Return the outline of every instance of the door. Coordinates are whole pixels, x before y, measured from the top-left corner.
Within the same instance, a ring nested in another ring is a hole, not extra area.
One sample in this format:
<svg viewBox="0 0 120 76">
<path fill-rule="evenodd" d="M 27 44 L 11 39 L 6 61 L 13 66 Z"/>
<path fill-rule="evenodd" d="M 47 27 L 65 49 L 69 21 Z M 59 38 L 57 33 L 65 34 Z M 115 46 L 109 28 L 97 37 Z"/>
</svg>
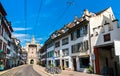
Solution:
<svg viewBox="0 0 120 76">
<path fill-rule="evenodd" d="M 73 58 L 73 63 L 74 71 L 77 71 L 76 64 L 76 58 Z"/>
</svg>

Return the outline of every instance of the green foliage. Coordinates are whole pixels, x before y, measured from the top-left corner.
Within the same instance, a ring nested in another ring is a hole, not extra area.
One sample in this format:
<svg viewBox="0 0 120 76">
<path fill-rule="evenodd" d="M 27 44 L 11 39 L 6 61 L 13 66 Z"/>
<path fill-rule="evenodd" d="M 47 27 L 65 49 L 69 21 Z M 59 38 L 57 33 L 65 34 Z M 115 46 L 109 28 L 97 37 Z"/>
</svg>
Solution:
<svg viewBox="0 0 120 76">
<path fill-rule="evenodd" d="M 49 64 L 50 67 L 54 67 L 54 65 L 53 64 Z"/>
<path fill-rule="evenodd" d="M 88 72 L 91 73 L 93 73 L 93 67 L 91 66 L 88 67 Z"/>
<path fill-rule="evenodd" d="M 4 61 L 2 60 L 0 60 L 0 65 L 3 65 L 4 63 Z"/>
<path fill-rule="evenodd" d="M 37 65 L 40 65 L 42 63 L 39 61 L 38 60 Z"/>
</svg>

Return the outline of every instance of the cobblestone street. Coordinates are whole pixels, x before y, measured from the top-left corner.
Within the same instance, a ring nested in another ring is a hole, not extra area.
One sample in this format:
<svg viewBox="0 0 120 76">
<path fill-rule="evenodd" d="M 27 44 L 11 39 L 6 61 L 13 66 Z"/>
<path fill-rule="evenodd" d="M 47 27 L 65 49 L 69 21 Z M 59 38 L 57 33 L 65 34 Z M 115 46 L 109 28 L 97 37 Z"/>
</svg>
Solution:
<svg viewBox="0 0 120 76">
<path fill-rule="evenodd" d="M 32 65 L 21 65 L 23 66 L 16 67 L 12 69 L 8 70 L 2 74 L 0 76 L 42 76 L 39 74 L 34 70 Z"/>
<path fill-rule="evenodd" d="M 62 73 L 60 74 L 51 74 L 46 72 L 44 67 L 37 65 L 21 65 L 23 66 L 15 67 L 13 68 L 5 71 L 1 71 L 0 74 L 0 76 L 101 76 L 99 75 L 93 74 L 89 74 L 81 72 L 72 71 L 62 70 Z"/>
</svg>

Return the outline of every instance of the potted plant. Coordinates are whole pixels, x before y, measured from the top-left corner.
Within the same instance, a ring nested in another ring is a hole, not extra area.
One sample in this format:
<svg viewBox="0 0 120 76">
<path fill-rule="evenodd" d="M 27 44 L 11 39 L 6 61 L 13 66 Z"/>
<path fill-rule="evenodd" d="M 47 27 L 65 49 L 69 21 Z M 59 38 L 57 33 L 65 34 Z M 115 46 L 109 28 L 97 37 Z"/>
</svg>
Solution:
<svg viewBox="0 0 120 76">
<path fill-rule="evenodd" d="M 89 74 L 93 73 L 93 67 L 90 65 L 88 68 L 88 73 L 91 73 Z"/>
<path fill-rule="evenodd" d="M 64 69 L 62 70 L 65 70 L 65 66 L 61 67 Z"/>
<path fill-rule="evenodd" d="M 4 70 L 4 61 L 2 60 L 0 60 L 0 70 Z"/>
<path fill-rule="evenodd" d="M 51 64 L 48 66 L 52 67 L 55 65 Z"/>
</svg>

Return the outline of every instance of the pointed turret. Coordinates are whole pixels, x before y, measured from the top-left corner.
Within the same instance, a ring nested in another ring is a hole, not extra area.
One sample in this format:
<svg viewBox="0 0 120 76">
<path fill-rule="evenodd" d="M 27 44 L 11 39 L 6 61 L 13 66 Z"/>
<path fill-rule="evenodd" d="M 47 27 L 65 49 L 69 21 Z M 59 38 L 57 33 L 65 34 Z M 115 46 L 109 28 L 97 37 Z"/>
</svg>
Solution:
<svg viewBox="0 0 120 76">
<path fill-rule="evenodd" d="M 31 44 L 35 44 L 35 40 L 34 36 L 32 36 L 31 43 Z"/>
</svg>

